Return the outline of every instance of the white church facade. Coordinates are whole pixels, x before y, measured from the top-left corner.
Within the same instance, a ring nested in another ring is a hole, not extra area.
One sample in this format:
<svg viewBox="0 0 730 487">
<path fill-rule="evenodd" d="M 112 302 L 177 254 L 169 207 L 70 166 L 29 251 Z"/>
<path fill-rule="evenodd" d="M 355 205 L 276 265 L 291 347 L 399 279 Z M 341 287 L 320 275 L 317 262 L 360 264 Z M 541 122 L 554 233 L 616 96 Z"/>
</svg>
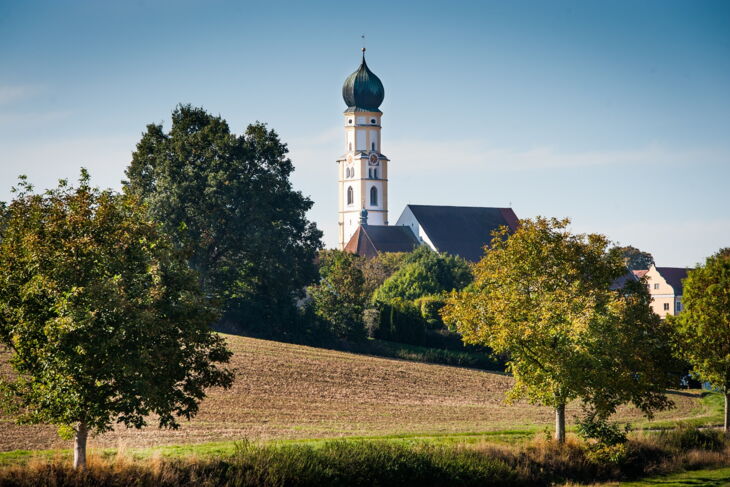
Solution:
<svg viewBox="0 0 730 487">
<path fill-rule="evenodd" d="M 390 160 L 383 154 L 381 124 L 383 114 L 379 108 L 385 98 L 383 82 L 367 67 L 364 47 L 362 61 L 358 69 L 347 78 L 343 85 L 342 94 L 347 107 L 344 112 L 345 152 L 337 161 L 339 197 L 338 236 L 338 248 L 371 258 L 381 252 L 400 252 L 413 250 L 418 245 L 427 245 L 436 251 L 457 255 L 472 261 L 478 260 L 491 239 L 491 232 L 504 224 L 514 231 L 517 225 L 517 218 L 511 208 L 466 207 L 458 206 L 407 205 L 394 225 L 389 225 L 388 208 L 388 181 Z"/>
</svg>

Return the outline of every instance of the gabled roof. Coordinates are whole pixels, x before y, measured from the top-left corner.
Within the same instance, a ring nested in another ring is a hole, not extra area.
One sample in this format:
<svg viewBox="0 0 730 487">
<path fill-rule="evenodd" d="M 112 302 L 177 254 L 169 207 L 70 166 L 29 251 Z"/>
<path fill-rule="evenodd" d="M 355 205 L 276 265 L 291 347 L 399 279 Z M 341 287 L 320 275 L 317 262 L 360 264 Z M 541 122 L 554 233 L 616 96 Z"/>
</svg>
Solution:
<svg viewBox="0 0 730 487">
<path fill-rule="evenodd" d="M 363 257 L 375 257 L 378 253 L 385 252 L 409 252 L 415 249 L 419 244 L 418 240 L 409 227 L 401 226 L 367 225 L 368 224 L 359 226 L 345 247 L 345 251 L 351 252 Z"/>
<path fill-rule="evenodd" d="M 456 206 L 407 205 L 437 251 L 459 256 L 473 262 L 479 261 L 483 254 L 483 247 L 489 243 L 492 238 L 491 233 L 499 227 L 504 225 L 515 231 L 518 225 L 517 217 L 511 208 L 468 207 Z"/>
<path fill-rule="evenodd" d="M 663 267 L 656 267 L 657 272 L 659 273 L 674 290 L 676 296 L 681 296 L 683 293 L 683 287 L 682 280 L 686 278 L 688 270 L 687 268 Z"/>
</svg>

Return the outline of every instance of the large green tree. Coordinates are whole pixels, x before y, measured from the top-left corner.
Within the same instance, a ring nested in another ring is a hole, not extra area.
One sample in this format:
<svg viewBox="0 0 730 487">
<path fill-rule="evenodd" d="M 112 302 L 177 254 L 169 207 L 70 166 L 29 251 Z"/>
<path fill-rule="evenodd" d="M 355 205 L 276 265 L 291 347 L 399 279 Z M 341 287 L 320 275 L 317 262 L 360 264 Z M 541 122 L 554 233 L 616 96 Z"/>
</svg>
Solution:
<svg viewBox="0 0 730 487">
<path fill-rule="evenodd" d="M 682 312 L 676 316 L 671 316 L 667 319 L 675 326 L 679 337 L 679 352 L 691 365 L 694 371 L 702 380 L 710 382 L 714 387 L 721 390 L 725 396 L 725 409 L 724 428 L 727 435 L 730 424 L 730 248 L 726 248 L 707 258 L 704 265 L 690 271 L 683 283 Z"/>
<path fill-rule="evenodd" d="M 509 356 L 507 365 L 515 380 L 507 399 L 527 398 L 531 402 L 554 407 L 556 412 L 556 440 L 565 440 L 565 406 L 570 400 L 581 399 L 605 418 L 622 402 L 632 402 L 649 415 L 655 410 L 671 406 L 663 391 L 669 379 L 666 364 L 669 334 L 649 308 L 650 299 L 644 285 L 634 283 L 622 290 L 611 290 L 612 282 L 626 271 L 620 250 L 609 250 L 609 241 L 602 235 L 571 234 L 567 229 L 568 220 L 538 218 L 534 220 L 521 220 L 519 229 L 511 235 L 506 227 L 495 233 L 489 249 L 474 269 L 475 282 L 460 293 L 452 293 L 443 312 L 444 319 L 461 333 L 466 344 L 487 345 L 495 352 Z"/>
<path fill-rule="evenodd" d="M 367 298 L 364 276 L 358 264 L 358 257 L 350 253 L 338 250 L 321 251 L 319 256 L 320 272 L 320 280 L 316 285 L 310 286 L 308 290 L 313 300 L 316 314 L 329 323 L 334 334 L 342 338 L 359 339 L 364 338 L 365 333 L 363 321 L 363 314 Z"/>
<path fill-rule="evenodd" d="M 395 273 L 385 280 L 381 286 L 373 294 L 373 301 L 389 302 L 396 300 L 414 300 L 425 296 L 436 295 L 454 290 L 460 290 L 471 282 L 472 276 L 469 264 L 458 256 L 444 255 L 436 253 L 424 245 L 405 256 L 403 262 Z"/>
<path fill-rule="evenodd" d="M 642 251 L 635 247 L 631 246 L 618 247 L 618 249 L 622 255 L 629 270 L 646 270 L 655 262 L 651 253 Z"/>
<path fill-rule="evenodd" d="M 147 204 L 152 217 L 160 221 L 179 247 L 185 249 L 192 267 L 198 271 L 205 292 L 220 300 L 229 318 L 245 325 L 263 327 L 268 331 L 278 332 L 292 321 L 296 299 L 302 296 L 303 288 L 317 278 L 316 253 L 321 247 L 321 232 L 305 217 L 312 204 L 311 200 L 294 190 L 289 179 L 293 171 L 287 148 L 274 131 L 259 123 L 250 124 L 242 135 L 232 134 L 226 121 L 199 108 L 184 105 L 176 108 L 172 114 L 172 127 L 165 133 L 161 125 L 148 125 L 126 172 L 125 192 L 141 197 Z"/>
<path fill-rule="evenodd" d="M 216 315 L 201 292 L 195 273 L 134 198 L 92 188 L 85 170 L 77 188 L 62 182 L 58 188 L 38 195 L 22 179 L 14 198 L 3 214 L 0 229 L 0 342 L 10 350 L 14 379 L 4 379 L 0 384 L 4 408 L 17 415 L 20 422 L 54 424 L 75 439 L 74 466 L 84 467 L 87 434 L 111 430 L 116 422 L 139 429 L 153 416 L 161 427 L 178 427 L 177 417 L 189 418 L 195 414 L 208 386 L 230 386 L 233 374 L 219 366 L 231 357 L 222 338 L 209 329 Z"/>
</svg>

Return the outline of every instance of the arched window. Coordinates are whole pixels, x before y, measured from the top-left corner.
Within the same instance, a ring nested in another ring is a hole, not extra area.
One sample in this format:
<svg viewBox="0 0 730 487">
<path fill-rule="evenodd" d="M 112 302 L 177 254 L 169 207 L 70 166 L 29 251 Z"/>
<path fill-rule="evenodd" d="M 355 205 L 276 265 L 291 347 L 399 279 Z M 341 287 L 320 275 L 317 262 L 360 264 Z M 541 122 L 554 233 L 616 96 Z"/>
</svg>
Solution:
<svg viewBox="0 0 730 487">
<path fill-rule="evenodd" d="M 349 146 L 349 151 L 352 151 L 352 144 L 350 141 Z"/>
<path fill-rule="evenodd" d="M 347 203 L 348 205 L 352 205 L 354 201 L 354 198 L 353 191 L 352 187 L 348 187 L 347 192 Z"/>
<path fill-rule="evenodd" d="M 377 168 L 373 168 L 373 179 L 377 179 L 378 177 Z"/>
<path fill-rule="evenodd" d="M 374 151 L 375 151 L 375 143 L 373 142 L 371 142 L 371 150 Z"/>
<path fill-rule="evenodd" d="M 350 178 L 351 176 L 351 168 L 347 167 L 349 168 L 346 168 L 346 178 Z"/>
<path fill-rule="evenodd" d="M 377 188 L 373 186 L 370 191 L 370 205 L 373 206 L 377 206 L 378 204 L 378 199 Z"/>
</svg>

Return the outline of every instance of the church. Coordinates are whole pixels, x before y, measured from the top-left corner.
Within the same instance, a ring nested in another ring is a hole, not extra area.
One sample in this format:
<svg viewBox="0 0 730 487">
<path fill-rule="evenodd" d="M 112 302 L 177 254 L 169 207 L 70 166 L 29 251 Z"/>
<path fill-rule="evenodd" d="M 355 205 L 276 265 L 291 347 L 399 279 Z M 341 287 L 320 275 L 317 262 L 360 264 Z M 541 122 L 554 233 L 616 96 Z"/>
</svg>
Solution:
<svg viewBox="0 0 730 487">
<path fill-rule="evenodd" d="M 365 257 L 372 257 L 381 252 L 408 252 L 420 245 L 427 245 L 435 251 L 456 255 L 473 262 L 478 261 L 483 254 L 483 248 L 491 239 L 491 232 L 504 225 L 514 232 L 519 221 L 512 208 L 419 205 L 407 204 L 394 225 L 389 225 L 388 188 L 390 160 L 383 154 L 381 132 L 382 113 L 379 108 L 384 99 L 384 87 L 381 81 L 369 68 L 365 60 L 365 48 L 363 48 L 362 61 L 358 69 L 345 80 L 341 91 L 347 107 L 344 112 L 345 142 L 346 153 L 337 160 L 339 193 L 338 248 Z"/>
</svg>

